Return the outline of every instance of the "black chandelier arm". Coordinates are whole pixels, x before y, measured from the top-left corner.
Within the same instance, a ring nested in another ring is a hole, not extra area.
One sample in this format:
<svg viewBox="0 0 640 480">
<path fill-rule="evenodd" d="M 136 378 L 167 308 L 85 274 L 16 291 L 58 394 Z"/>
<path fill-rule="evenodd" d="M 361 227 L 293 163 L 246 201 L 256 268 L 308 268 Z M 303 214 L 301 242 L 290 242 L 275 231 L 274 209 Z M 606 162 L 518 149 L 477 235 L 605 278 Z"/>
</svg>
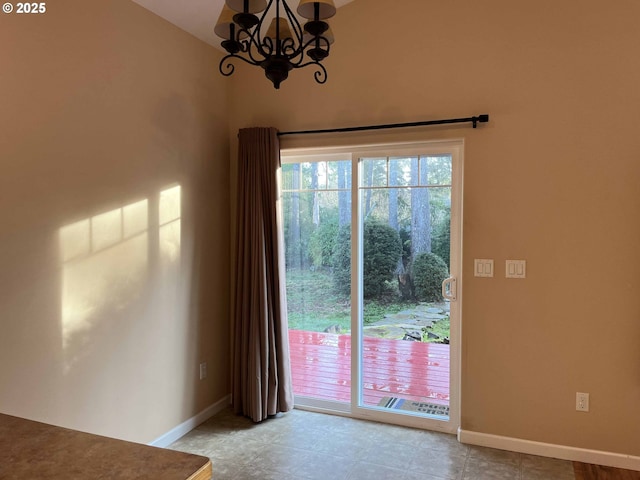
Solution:
<svg viewBox="0 0 640 480">
<path fill-rule="evenodd" d="M 264 37 L 260 43 L 261 47 L 258 51 L 265 59 L 275 53 L 275 47 L 273 39 L 269 37 Z"/>
<path fill-rule="evenodd" d="M 327 38 L 321 35 L 320 36 L 314 37 L 309 40 L 301 46 L 302 50 L 306 51 L 308 47 L 312 46 L 312 45 L 325 47 L 326 45 L 326 51 L 329 52 L 330 47 L 330 43 Z"/>
<path fill-rule="evenodd" d="M 255 66 L 261 65 L 260 63 L 236 54 L 228 54 L 222 58 L 219 65 L 219 69 L 220 73 L 224 76 L 231 76 L 235 70 L 235 66 L 232 62 L 233 59 L 237 59 L 241 60 L 250 65 Z"/>
<path fill-rule="evenodd" d="M 244 47 L 242 51 L 248 55 L 248 59 L 238 56 L 240 58 L 253 65 L 260 65 L 267 58 L 273 55 L 275 50 L 275 47 L 271 38 L 267 37 L 261 38 L 260 30 L 262 23 L 262 19 L 253 32 L 246 32 L 250 35 L 248 38 L 242 41 Z"/>
<path fill-rule="evenodd" d="M 292 39 L 291 44 L 292 42 L 290 54 L 288 49 L 283 49 L 283 53 L 287 56 L 291 64 L 296 68 L 301 68 L 310 64 L 318 63 L 322 60 L 312 57 L 312 61 L 305 63 L 305 54 L 308 48 L 314 45 L 323 47 L 326 54 L 323 58 L 329 55 L 330 49 L 330 43 L 325 37 L 319 36 L 321 37 L 315 37 L 305 43 L 300 42 L 296 49 Z"/>
<path fill-rule="evenodd" d="M 296 65 L 296 68 L 304 68 L 312 65 L 316 66 L 318 70 L 314 73 L 314 77 L 317 83 L 322 84 L 326 83 L 328 76 L 326 68 L 319 62 L 315 61 L 311 61 L 306 63 Z"/>
<path fill-rule="evenodd" d="M 261 62 L 261 59 L 256 59 L 255 54 L 259 54 L 263 59 L 269 57 L 273 52 L 273 47 L 272 43 L 268 44 L 265 42 L 270 39 L 268 37 L 262 38 L 262 30 L 264 22 L 267 16 L 268 11 L 272 6 L 275 0 L 268 0 L 267 6 L 263 12 L 258 24 L 253 27 L 252 30 L 243 30 L 249 37 L 243 42 L 246 42 L 246 52 L 254 63 L 258 66 Z M 264 46 L 271 46 L 271 50 L 266 50 Z"/>
<path fill-rule="evenodd" d="M 305 60 L 305 54 L 310 46 L 315 45 L 317 48 L 322 47 L 326 53 L 325 57 L 329 55 L 330 51 L 330 43 L 326 37 L 320 36 L 311 39 L 304 44 L 301 40 L 296 49 L 294 39 L 288 39 L 283 44 L 282 52 L 288 59 L 294 68 L 301 68 L 311 64 L 315 64 L 321 61 L 317 59 L 303 64 Z"/>
<path fill-rule="evenodd" d="M 234 36 L 230 41 L 231 42 L 238 46 L 238 50 L 234 51 L 230 50 L 225 47 L 225 42 L 222 43 L 222 46 L 226 48 L 227 52 L 232 56 L 236 56 L 239 58 L 241 58 L 239 54 L 241 52 L 248 54 L 251 58 L 253 56 L 251 47 L 253 36 L 252 32 L 245 28 L 240 27 L 237 31 Z M 255 62 L 256 66 L 260 62 L 255 57 L 251 59 Z"/>
<path fill-rule="evenodd" d="M 299 43 L 296 48 L 296 43 L 294 39 L 290 38 L 287 38 L 282 41 L 281 48 L 281 54 L 286 57 L 293 65 L 297 65 L 301 63 L 303 59 L 304 55 L 304 51 Z M 295 60 L 298 56 L 299 60 Z"/>
<path fill-rule="evenodd" d="M 271 55 L 272 50 L 273 49 L 269 50 L 265 47 L 268 47 L 269 38 L 265 38 L 262 43 L 258 43 L 257 37 L 251 37 L 250 39 L 246 40 L 247 44 L 247 48 L 245 51 L 249 57 L 250 62 L 255 65 L 259 65 L 263 59 Z M 259 58 L 255 55 L 258 55 L 262 58 Z"/>
<path fill-rule="evenodd" d="M 314 78 L 318 84 L 322 84 L 326 83 L 328 77 L 326 69 L 321 63 L 316 63 L 319 69 L 314 72 Z"/>
<path fill-rule="evenodd" d="M 302 47 L 305 52 L 311 57 L 314 62 L 320 62 L 324 60 L 330 53 L 331 49 L 331 45 L 329 41 L 325 36 L 319 36 L 314 38 L 309 41 Z"/>
<path fill-rule="evenodd" d="M 255 37 L 255 42 L 258 52 L 265 58 L 266 58 L 275 53 L 277 47 L 274 43 L 272 39 L 266 36 L 266 31 L 264 39 L 262 36 L 262 32 L 263 24 L 267 17 L 267 14 L 272 7 L 274 2 L 278 2 L 281 0 L 268 0 L 267 6 L 263 12 L 259 23 L 256 27 L 254 33 Z M 270 51 L 266 51 L 263 47 L 263 45 L 267 45 L 266 41 L 271 48 Z M 277 3 L 276 6 L 277 9 Z"/>
<path fill-rule="evenodd" d="M 296 38 L 298 45 L 302 45 L 303 43 L 304 29 L 300 24 L 296 16 L 286 2 L 283 2 L 283 6 L 285 10 L 287 16 L 293 28 L 294 34 Z"/>
<path fill-rule="evenodd" d="M 224 76 L 231 76 L 235 71 L 235 66 L 231 62 L 231 58 L 240 58 L 234 54 L 229 54 L 222 58 L 219 65 L 219 69 L 220 73 Z"/>
<path fill-rule="evenodd" d="M 221 59 L 219 66 L 219 70 L 222 75 L 227 77 L 232 75 L 235 71 L 235 66 L 232 62 L 233 59 L 238 59 L 252 66 L 258 66 L 262 64 L 260 63 L 236 54 L 229 54 Z M 294 64 L 294 68 L 304 68 L 311 65 L 315 65 L 317 69 L 314 73 L 314 79 L 319 84 L 327 83 L 328 75 L 326 68 L 320 62 L 312 61 L 302 64 Z"/>
</svg>

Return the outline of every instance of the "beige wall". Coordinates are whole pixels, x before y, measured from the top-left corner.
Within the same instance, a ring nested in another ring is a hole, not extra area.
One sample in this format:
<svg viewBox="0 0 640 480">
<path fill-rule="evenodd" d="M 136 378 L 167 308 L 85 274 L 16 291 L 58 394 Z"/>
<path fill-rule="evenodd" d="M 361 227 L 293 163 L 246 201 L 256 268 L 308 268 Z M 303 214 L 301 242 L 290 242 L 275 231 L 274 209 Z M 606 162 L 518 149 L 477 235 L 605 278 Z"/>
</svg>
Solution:
<svg viewBox="0 0 640 480">
<path fill-rule="evenodd" d="M 128 0 L 89 1 L 55 0 L 44 15 L 4 15 L 0 20 L 0 88 L 1 92 L 0 129 L 0 411 L 101 434 L 148 443 L 229 393 L 228 260 L 229 239 L 228 144 L 226 85 L 216 72 L 220 53 Z M 209 377 L 201 382 L 198 377 L 198 363 L 208 361 Z"/>
<path fill-rule="evenodd" d="M 295 71 L 277 92 L 259 71 L 241 66 L 233 78 L 231 137 L 233 150 L 237 128 L 249 126 L 276 126 L 282 130 L 335 127 L 491 114 L 491 123 L 481 128 L 431 128 L 384 134 L 308 137 L 285 145 L 330 145 L 368 141 L 465 138 L 462 428 L 474 431 L 640 456 L 640 192 L 640 137 L 637 132 L 640 119 L 639 4 L 636 0 L 583 0 L 516 2 L 511 0 L 395 1 L 359 0 L 341 9 L 332 24 L 337 41 L 327 63 L 330 78 L 324 87 L 314 84 L 311 71 Z M 527 259 L 527 280 L 505 280 L 503 271 L 505 259 Z M 494 258 L 498 275 L 492 279 L 473 278 L 473 258 Z M 591 412 L 582 414 L 575 411 L 575 391 L 591 393 Z"/>
</svg>

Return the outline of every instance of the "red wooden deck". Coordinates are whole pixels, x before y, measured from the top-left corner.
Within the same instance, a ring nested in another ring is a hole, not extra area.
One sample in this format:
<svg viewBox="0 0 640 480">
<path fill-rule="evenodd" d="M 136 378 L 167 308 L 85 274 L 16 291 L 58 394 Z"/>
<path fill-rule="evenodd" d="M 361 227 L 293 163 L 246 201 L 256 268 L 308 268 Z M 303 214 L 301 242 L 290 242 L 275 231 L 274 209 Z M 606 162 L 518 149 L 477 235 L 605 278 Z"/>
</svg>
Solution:
<svg viewBox="0 0 640 480">
<path fill-rule="evenodd" d="M 364 337 L 363 386 L 363 397 L 365 405 L 377 405 L 383 397 L 399 397 L 407 400 L 424 401 L 448 405 L 449 401 L 449 345 Z M 298 395 L 327 400 L 350 402 L 351 388 L 351 336 L 347 334 L 335 334 L 290 330 L 289 337 L 294 393 Z"/>
</svg>

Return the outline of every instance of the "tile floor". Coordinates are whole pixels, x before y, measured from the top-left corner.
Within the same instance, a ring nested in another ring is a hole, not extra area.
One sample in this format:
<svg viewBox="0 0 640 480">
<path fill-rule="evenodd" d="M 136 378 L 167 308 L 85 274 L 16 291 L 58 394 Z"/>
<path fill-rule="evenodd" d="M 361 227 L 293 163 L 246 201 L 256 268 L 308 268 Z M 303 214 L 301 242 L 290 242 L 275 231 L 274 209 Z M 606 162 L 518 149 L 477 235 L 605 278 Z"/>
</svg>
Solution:
<svg viewBox="0 0 640 480">
<path fill-rule="evenodd" d="M 226 409 L 174 443 L 169 448 L 211 457 L 215 480 L 402 480 L 483 480 L 504 479 L 527 480 L 571 480 L 575 479 L 571 462 L 460 444 L 455 436 L 299 410 L 295 410 L 257 424 Z"/>
</svg>

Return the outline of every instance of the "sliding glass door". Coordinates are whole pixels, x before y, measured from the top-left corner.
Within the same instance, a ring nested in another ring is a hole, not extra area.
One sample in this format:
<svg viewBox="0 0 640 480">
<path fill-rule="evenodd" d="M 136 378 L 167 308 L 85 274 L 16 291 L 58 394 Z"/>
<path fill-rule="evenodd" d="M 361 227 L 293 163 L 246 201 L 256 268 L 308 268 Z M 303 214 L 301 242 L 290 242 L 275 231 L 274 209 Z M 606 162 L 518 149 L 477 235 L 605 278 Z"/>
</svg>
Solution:
<svg viewBox="0 0 640 480">
<path fill-rule="evenodd" d="M 283 225 L 286 246 L 287 294 L 294 389 L 297 405 L 347 412 L 358 417 L 449 431 L 457 429 L 459 312 L 456 286 L 460 268 L 460 226 L 462 142 L 392 145 L 346 151 L 283 151 L 282 183 Z"/>
<path fill-rule="evenodd" d="M 345 234 L 351 221 L 351 155 L 346 153 L 335 155 L 305 156 L 286 157 L 281 170 L 282 186 L 283 224 L 285 243 L 286 279 L 290 346 L 295 394 L 298 403 L 338 410 L 348 410 L 351 399 L 351 352 L 350 337 L 351 325 L 350 292 L 340 288 L 351 275 L 348 257 L 340 270 L 336 268 L 336 252 L 351 250 L 351 241 Z"/>
</svg>

